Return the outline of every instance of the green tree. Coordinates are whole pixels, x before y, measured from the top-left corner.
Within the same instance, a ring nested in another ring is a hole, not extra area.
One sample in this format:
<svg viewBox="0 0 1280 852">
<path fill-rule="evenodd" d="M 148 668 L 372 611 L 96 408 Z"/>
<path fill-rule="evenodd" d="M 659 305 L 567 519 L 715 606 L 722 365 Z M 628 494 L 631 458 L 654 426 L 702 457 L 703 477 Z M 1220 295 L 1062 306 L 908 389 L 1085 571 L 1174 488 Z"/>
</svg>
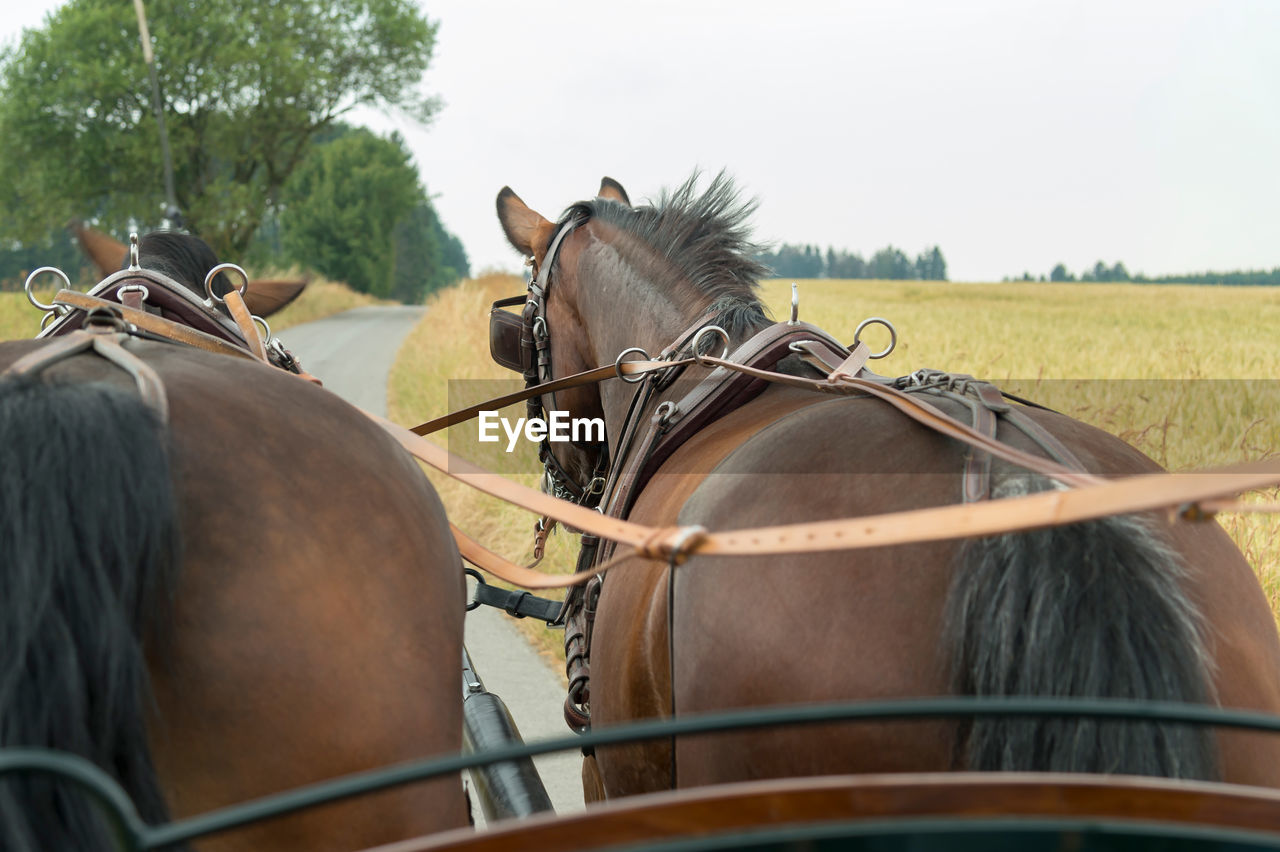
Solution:
<svg viewBox="0 0 1280 852">
<path fill-rule="evenodd" d="M 870 277 L 878 279 L 887 279 L 894 280 L 911 279 L 915 277 L 915 270 L 913 264 L 902 251 L 892 246 L 888 246 L 874 254 L 868 264 Z"/>
<path fill-rule="evenodd" d="M 1074 280 L 1074 276 L 1067 269 L 1063 263 L 1058 263 L 1052 270 L 1048 279 L 1053 282 L 1068 282 Z"/>
<path fill-rule="evenodd" d="M 930 249 L 923 251 L 917 258 L 915 262 L 915 271 L 916 277 L 925 280 L 937 280 L 942 281 L 946 280 L 946 263 L 939 247 L 935 246 Z"/>
<path fill-rule="evenodd" d="M 281 215 L 281 243 L 288 258 L 361 291 L 385 298 L 395 295 L 412 302 L 425 290 L 425 282 L 413 282 L 407 273 L 398 276 L 396 259 L 397 227 L 412 229 L 412 222 L 402 226 L 426 200 L 416 169 L 398 134 L 384 139 L 364 128 L 350 130 L 320 146 L 299 166 L 283 193 L 284 209 Z M 428 223 L 423 223 L 432 245 L 424 248 L 420 257 L 404 259 L 408 267 L 424 268 L 425 264 L 439 265 L 440 250 Z M 400 243 L 414 236 L 401 233 Z"/>
<path fill-rule="evenodd" d="M 429 119 L 437 103 L 418 89 L 433 49 L 436 29 L 410 0 L 280 0 L 268 3 L 237 3 L 230 0 L 150 0 L 147 11 L 174 164 L 177 199 L 188 227 L 230 258 L 242 252 L 277 203 L 282 187 L 306 156 L 313 137 L 356 105 L 398 109 L 423 122 Z M 26 31 L 19 45 L 0 60 L 0 206 L 10 212 L 0 223 L 0 238 L 35 241 L 73 216 L 92 219 L 111 232 L 159 223 L 163 208 L 162 166 L 149 82 L 132 5 L 120 0 L 70 0 L 40 29 Z"/>
</svg>

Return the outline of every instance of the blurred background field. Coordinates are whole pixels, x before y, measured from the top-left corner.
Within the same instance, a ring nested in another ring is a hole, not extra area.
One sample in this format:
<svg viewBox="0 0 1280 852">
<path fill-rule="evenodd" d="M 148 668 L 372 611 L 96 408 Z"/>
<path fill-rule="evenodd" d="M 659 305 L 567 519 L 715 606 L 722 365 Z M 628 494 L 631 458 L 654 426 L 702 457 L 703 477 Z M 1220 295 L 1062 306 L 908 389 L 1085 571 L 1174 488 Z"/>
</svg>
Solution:
<svg viewBox="0 0 1280 852">
<path fill-rule="evenodd" d="M 962 284 L 923 281 L 807 280 L 799 283 L 800 317 L 849 342 L 861 320 L 875 315 L 893 321 L 900 338 L 895 352 L 873 366 L 881 374 L 898 375 L 926 367 L 968 373 L 1119 435 L 1170 469 L 1188 469 L 1266 457 L 1280 445 L 1279 351 L 1274 330 L 1280 326 L 1280 291 L 1274 288 L 1032 283 Z M 523 292 L 523 280 L 513 275 L 488 275 L 435 293 L 425 316 L 404 345 L 388 385 L 391 417 L 410 426 L 482 399 L 450 399 L 450 389 L 511 389 L 513 374 L 493 363 L 488 354 L 487 317 L 491 301 Z M 533 516 L 432 473 L 454 523 L 512 560 L 531 559 Z M 1220 521 L 1258 571 L 1275 612 L 1280 610 L 1280 521 L 1272 515 L 1223 515 Z M 557 533 L 542 567 L 563 572 L 573 569 L 576 537 Z M 764 283 L 761 294 L 775 317 L 787 316 L 791 281 L 775 280 Z M 540 469 L 534 453 L 526 448 L 525 457 L 501 460 L 499 472 L 528 471 L 513 478 L 535 487 Z M 560 635 L 520 621 L 548 654 L 559 654 Z M 889 342 L 885 329 L 871 326 L 864 334 L 873 351 Z"/>
</svg>

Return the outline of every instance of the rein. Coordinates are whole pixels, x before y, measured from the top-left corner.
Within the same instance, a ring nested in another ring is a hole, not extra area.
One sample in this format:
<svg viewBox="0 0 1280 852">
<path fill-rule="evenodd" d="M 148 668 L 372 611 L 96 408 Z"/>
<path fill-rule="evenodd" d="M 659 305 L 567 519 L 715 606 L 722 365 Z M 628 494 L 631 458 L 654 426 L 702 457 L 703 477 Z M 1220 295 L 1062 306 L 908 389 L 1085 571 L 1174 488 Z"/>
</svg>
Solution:
<svg viewBox="0 0 1280 852">
<path fill-rule="evenodd" d="M 789 554 L 842 550 L 1000 534 L 1069 524 L 1120 514 L 1167 509 L 1186 520 L 1204 520 L 1219 512 L 1280 511 L 1280 505 L 1239 503 L 1229 499 L 1248 491 L 1280 485 L 1280 458 L 1186 473 L 1157 473 L 1110 479 L 1072 471 L 1057 463 L 1001 444 L 902 390 L 835 371 L 823 379 L 809 379 L 748 367 L 727 359 L 702 355 L 672 362 L 650 360 L 603 366 L 552 382 L 558 390 L 630 375 L 649 375 L 698 361 L 751 377 L 830 394 L 869 394 L 887 401 L 912 419 L 982 450 L 1074 487 L 1017 497 L 847 519 L 710 533 L 701 527 L 650 527 L 611 517 L 505 479 L 426 441 L 422 436 L 472 418 L 482 409 L 511 404 L 547 391 L 541 384 L 459 411 L 409 429 L 369 414 L 411 454 L 435 469 L 482 492 L 609 541 L 628 546 L 633 550 L 598 567 L 558 576 L 515 564 L 483 547 L 455 528 L 455 536 L 466 560 L 508 582 L 535 590 L 573 586 L 604 572 L 625 557 L 637 556 L 679 563 L 693 555 L 738 555 Z"/>
</svg>

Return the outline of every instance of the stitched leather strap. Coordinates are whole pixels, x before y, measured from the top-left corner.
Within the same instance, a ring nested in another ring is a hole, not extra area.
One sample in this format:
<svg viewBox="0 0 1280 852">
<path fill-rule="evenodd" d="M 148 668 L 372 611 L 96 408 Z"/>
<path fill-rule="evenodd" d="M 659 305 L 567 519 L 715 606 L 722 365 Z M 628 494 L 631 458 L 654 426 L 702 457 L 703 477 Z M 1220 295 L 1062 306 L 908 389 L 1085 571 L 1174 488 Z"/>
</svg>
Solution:
<svg viewBox="0 0 1280 852">
<path fill-rule="evenodd" d="M 97 308 L 109 308 L 119 313 L 126 322 L 142 330 L 210 352 L 245 358 L 253 358 L 249 351 L 207 334 L 169 320 L 111 301 L 64 289 L 55 296 L 53 303 L 87 311 Z"/>
<path fill-rule="evenodd" d="M 251 314 L 238 290 L 232 290 L 223 298 L 241 334 L 244 338 L 250 354 L 264 362 L 268 360 L 265 345 Z"/>
<path fill-rule="evenodd" d="M 483 492 L 634 549 L 604 565 L 569 575 L 550 575 L 524 568 L 490 552 L 454 528 L 464 558 L 505 580 L 530 589 L 575 585 L 631 556 L 680 561 L 692 554 L 725 555 L 791 554 L 844 550 L 1022 531 L 1157 509 L 1174 509 L 1229 498 L 1251 490 L 1280 485 L 1280 458 L 1191 473 L 1155 473 L 1110 480 L 1096 478 L 1072 490 L 1052 490 L 1017 498 L 947 506 L 855 518 L 715 533 L 696 527 L 652 527 L 612 518 L 514 483 L 454 455 L 386 419 L 367 413 L 410 453 L 436 469 Z M 1216 504 L 1215 509 L 1232 510 L 1233 504 Z"/>
</svg>

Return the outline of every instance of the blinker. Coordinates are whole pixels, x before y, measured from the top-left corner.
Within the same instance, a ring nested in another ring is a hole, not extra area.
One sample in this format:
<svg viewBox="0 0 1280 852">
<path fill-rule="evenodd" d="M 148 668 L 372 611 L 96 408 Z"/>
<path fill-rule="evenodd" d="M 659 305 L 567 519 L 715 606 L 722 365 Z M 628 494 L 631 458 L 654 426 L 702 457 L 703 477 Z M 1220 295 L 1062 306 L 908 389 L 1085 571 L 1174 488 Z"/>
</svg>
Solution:
<svg viewBox="0 0 1280 852">
<path fill-rule="evenodd" d="M 526 297 L 522 295 L 499 300 L 493 303 L 490 314 L 490 354 L 495 362 L 506 368 L 523 373 L 528 371 L 532 362 L 531 352 L 521 343 L 524 332 L 524 321 L 522 315 L 511 313 L 503 308 L 525 303 Z"/>
</svg>

